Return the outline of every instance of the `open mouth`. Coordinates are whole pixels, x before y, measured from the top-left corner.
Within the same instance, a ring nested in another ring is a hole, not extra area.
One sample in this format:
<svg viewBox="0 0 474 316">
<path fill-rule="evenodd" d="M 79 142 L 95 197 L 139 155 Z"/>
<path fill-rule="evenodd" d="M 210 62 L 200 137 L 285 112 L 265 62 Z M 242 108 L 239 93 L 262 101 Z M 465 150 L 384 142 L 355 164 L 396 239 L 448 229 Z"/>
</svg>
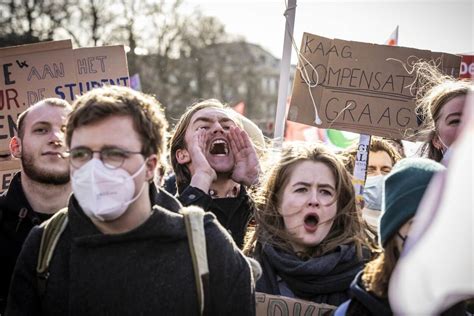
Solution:
<svg viewBox="0 0 474 316">
<path fill-rule="evenodd" d="M 307 214 L 304 219 L 304 225 L 306 229 L 315 231 L 318 225 L 319 221 L 319 216 L 315 213 L 309 213 L 311 214 Z"/>
<path fill-rule="evenodd" d="M 216 139 L 218 140 L 214 140 L 211 144 L 209 152 L 212 155 L 222 156 L 226 156 L 229 154 L 229 150 L 227 142 L 221 139 Z"/>
</svg>

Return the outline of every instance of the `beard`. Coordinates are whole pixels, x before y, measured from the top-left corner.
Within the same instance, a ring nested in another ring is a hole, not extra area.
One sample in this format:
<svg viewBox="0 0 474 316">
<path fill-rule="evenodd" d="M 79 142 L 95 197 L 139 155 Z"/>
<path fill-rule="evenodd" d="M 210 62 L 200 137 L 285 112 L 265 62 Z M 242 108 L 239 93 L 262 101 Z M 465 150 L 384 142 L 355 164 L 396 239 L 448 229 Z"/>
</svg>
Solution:
<svg viewBox="0 0 474 316">
<path fill-rule="evenodd" d="M 24 152 L 21 157 L 22 166 L 22 170 L 28 177 L 34 181 L 44 184 L 53 185 L 64 185 L 70 182 L 70 176 L 69 171 L 63 172 L 55 171 L 57 172 L 42 169 L 36 165 L 35 165 L 33 156 L 32 156 Z"/>
</svg>

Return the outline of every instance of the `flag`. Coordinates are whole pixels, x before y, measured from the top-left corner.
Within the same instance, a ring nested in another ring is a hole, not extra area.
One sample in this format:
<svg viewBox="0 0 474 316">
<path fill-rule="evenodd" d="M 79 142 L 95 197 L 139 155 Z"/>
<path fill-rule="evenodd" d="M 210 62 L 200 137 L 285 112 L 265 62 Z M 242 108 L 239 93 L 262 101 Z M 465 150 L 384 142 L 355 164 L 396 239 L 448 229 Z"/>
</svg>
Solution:
<svg viewBox="0 0 474 316">
<path fill-rule="evenodd" d="M 289 97 L 286 104 L 286 115 L 285 113 L 286 122 L 284 140 L 287 141 L 306 141 L 311 142 L 322 141 L 324 142 L 323 136 L 320 130 L 316 127 L 288 120 L 288 115 L 290 102 L 291 98 Z"/>
<path fill-rule="evenodd" d="M 387 40 L 385 44 L 391 46 L 397 46 L 398 44 L 398 34 L 399 26 L 397 25 L 395 29 L 390 36 L 388 40 Z"/>
<path fill-rule="evenodd" d="M 348 147 L 354 143 L 358 137 L 358 134 L 354 133 L 331 129 L 325 129 L 286 120 L 285 135 L 285 141 L 293 141 L 322 142 L 329 146 L 331 148 L 338 150 Z M 288 98 L 287 105 L 287 116 L 289 108 L 290 98 Z"/>
</svg>

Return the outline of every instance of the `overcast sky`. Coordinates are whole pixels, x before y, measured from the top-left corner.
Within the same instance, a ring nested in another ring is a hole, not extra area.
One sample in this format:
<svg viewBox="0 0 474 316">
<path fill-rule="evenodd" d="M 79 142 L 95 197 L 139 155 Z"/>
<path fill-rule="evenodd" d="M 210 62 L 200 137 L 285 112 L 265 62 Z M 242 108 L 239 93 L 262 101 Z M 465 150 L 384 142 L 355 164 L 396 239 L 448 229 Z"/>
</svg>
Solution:
<svg viewBox="0 0 474 316">
<path fill-rule="evenodd" d="M 399 24 L 399 45 L 409 47 L 452 53 L 474 52 L 474 20 L 474 0 L 391 0 L 350 1 L 334 0 L 329 1 L 307 0 L 297 0 L 294 38 L 299 48 L 303 31 L 331 38 L 383 44 L 395 28 Z M 187 5 L 192 7 L 199 6 L 204 14 L 217 17 L 225 26 L 228 33 L 244 36 L 250 42 L 258 44 L 281 59 L 283 43 L 285 0 L 186 0 Z M 291 59 L 296 62 L 294 51 Z"/>
</svg>

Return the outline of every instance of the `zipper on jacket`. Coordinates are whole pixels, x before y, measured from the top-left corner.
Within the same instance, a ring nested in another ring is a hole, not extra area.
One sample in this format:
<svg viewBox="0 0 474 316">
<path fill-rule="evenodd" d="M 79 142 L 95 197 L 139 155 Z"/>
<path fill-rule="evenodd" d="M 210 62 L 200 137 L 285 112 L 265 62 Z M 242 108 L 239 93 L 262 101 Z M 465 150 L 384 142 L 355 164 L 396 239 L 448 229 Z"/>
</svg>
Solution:
<svg viewBox="0 0 474 316">
<path fill-rule="evenodd" d="M 17 233 L 22 222 L 27 215 L 28 211 L 28 209 L 24 207 L 22 208 L 21 208 L 19 213 L 18 216 L 18 222 L 16 227 L 16 231 Z"/>
</svg>

